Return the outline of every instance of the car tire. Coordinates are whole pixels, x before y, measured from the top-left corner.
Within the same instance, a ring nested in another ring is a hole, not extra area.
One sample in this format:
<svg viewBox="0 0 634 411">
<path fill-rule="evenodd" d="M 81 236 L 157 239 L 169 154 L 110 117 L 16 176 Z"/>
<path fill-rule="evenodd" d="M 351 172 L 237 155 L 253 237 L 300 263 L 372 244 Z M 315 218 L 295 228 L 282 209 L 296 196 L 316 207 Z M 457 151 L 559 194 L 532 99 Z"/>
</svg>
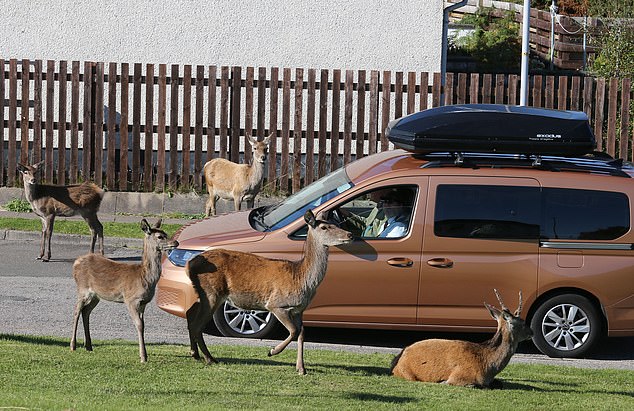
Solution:
<svg viewBox="0 0 634 411">
<path fill-rule="evenodd" d="M 535 312 L 531 320 L 531 328 L 534 332 L 533 341 L 536 347 L 544 354 L 550 357 L 565 358 L 572 358 L 581 357 L 587 354 L 597 345 L 603 333 L 602 318 L 597 308 L 588 298 L 575 294 L 563 294 L 551 298 L 542 303 Z"/>
<path fill-rule="evenodd" d="M 227 301 L 213 314 L 214 322 L 218 330 L 223 336 L 231 337 L 261 339 L 266 338 L 272 338 L 276 336 L 281 328 L 281 325 L 275 316 L 268 311 L 254 310 L 244 310 L 234 306 Z"/>
</svg>

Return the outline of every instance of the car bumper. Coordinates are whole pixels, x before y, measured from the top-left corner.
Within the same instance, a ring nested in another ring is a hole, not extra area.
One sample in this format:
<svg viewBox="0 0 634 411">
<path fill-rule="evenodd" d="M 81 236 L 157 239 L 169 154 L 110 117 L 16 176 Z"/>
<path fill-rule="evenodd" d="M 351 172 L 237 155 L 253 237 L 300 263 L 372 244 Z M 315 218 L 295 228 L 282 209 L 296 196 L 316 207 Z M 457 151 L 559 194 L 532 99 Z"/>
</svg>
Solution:
<svg viewBox="0 0 634 411">
<path fill-rule="evenodd" d="M 184 268 L 174 266 L 166 262 L 163 266 L 162 274 L 157 286 L 156 303 L 159 308 L 171 314 L 185 318 L 187 312 L 198 300 L 198 296 L 193 287 L 190 281 L 185 274 Z"/>
</svg>

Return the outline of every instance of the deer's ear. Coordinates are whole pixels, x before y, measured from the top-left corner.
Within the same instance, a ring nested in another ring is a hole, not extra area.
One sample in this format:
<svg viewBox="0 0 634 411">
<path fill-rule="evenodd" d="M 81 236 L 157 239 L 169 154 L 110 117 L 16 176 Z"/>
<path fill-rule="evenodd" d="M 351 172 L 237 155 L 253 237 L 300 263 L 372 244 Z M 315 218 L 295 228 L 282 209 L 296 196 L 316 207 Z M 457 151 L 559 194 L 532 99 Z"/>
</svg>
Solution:
<svg viewBox="0 0 634 411">
<path fill-rule="evenodd" d="M 41 169 L 42 165 L 43 167 L 44 161 L 41 161 L 37 163 L 32 166 L 33 168 L 37 170 Z"/>
<path fill-rule="evenodd" d="M 160 227 L 162 223 L 162 218 L 159 218 L 157 222 L 155 224 L 154 228 L 156 229 L 160 228 Z"/>
<path fill-rule="evenodd" d="M 17 166 L 18 170 L 23 173 L 27 171 L 27 167 L 24 165 L 20 163 L 18 163 Z"/>
<path fill-rule="evenodd" d="M 146 219 L 142 219 L 141 222 L 141 228 L 145 233 L 150 234 L 151 232 L 151 228 L 149 224 Z"/>
<path fill-rule="evenodd" d="M 254 146 L 257 142 L 258 141 L 250 136 L 247 136 L 247 141 L 251 144 L 249 145 Z"/>
<path fill-rule="evenodd" d="M 275 133 L 271 133 L 271 134 L 262 140 L 263 143 L 267 145 L 269 144 L 271 140 L 274 136 Z"/>
<path fill-rule="evenodd" d="M 496 319 L 497 321 L 498 317 L 503 313 L 498 309 L 485 302 L 484 304 L 485 306 L 488 310 L 493 319 Z"/>
<path fill-rule="evenodd" d="M 314 214 L 313 214 L 312 210 L 307 210 L 304 216 L 304 218 L 305 220 L 308 225 L 313 228 L 316 226 L 317 222 L 317 221 Z"/>
</svg>

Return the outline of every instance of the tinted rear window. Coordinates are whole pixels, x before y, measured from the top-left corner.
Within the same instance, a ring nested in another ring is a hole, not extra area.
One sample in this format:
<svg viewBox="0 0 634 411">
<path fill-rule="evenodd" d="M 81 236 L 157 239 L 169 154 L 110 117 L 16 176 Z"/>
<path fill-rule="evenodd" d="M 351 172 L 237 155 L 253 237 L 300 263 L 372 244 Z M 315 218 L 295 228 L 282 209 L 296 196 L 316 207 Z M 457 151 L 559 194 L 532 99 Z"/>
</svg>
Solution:
<svg viewBox="0 0 634 411">
<path fill-rule="evenodd" d="M 440 185 L 437 190 L 434 231 L 436 236 L 445 237 L 502 239 L 537 239 L 539 235 L 539 199 L 540 195 L 538 187 L 497 186 L 485 185 Z"/>
<path fill-rule="evenodd" d="M 543 201 L 542 238 L 549 239 L 594 240 L 613 240 L 623 235 L 629 230 L 630 224 L 629 199 L 624 193 L 589 190 L 546 188 L 543 191 Z"/>
<path fill-rule="evenodd" d="M 503 239 L 538 239 L 593 240 L 610 240 L 618 238 L 630 230 L 630 209 L 628 197 L 622 193 L 591 190 L 505 186 L 481 185 L 439 185 L 437 190 L 434 227 L 435 236 L 442 237 Z"/>
</svg>

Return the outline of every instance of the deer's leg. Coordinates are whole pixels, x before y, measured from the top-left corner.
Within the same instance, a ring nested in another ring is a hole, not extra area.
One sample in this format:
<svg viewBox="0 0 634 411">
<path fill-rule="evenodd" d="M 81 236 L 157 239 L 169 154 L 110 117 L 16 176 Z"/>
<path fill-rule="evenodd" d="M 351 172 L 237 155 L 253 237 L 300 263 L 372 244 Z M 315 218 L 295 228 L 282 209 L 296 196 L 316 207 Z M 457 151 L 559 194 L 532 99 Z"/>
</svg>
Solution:
<svg viewBox="0 0 634 411">
<path fill-rule="evenodd" d="M 85 347 L 87 351 L 92 351 L 92 343 L 90 333 L 89 324 L 89 320 L 90 314 L 99 302 L 99 297 L 94 296 L 86 300 L 82 309 L 81 310 L 84 329 L 85 339 Z"/>
<path fill-rule="evenodd" d="M 79 319 L 82 312 L 83 308 L 86 303 L 86 298 L 82 296 L 78 298 L 74 311 L 73 324 L 73 330 L 71 339 L 70 343 L 70 347 L 71 351 L 75 351 L 76 347 L 76 336 Z"/>
<path fill-rule="evenodd" d="M 248 210 L 249 209 L 253 209 L 254 207 L 254 198 L 256 197 L 251 198 L 251 199 L 246 201 L 247 205 Z"/>
<path fill-rule="evenodd" d="M 482 381 L 478 377 L 473 375 L 471 372 L 463 370 L 458 368 L 451 373 L 446 381 L 446 383 L 450 385 L 470 387 L 482 387 Z"/>
<path fill-rule="evenodd" d="M 42 222 L 42 235 L 40 253 L 38 258 L 45 262 L 49 261 L 51 256 L 51 250 L 50 245 L 53 228 L 54 224 L 55 217 L 54 213 L 43 217 L 40 217 Z"/>
<path fill-rule="evenodd" d="M 49 261 L 51 257 L 51 242 L 54 224 L 55 219 L 55 215 L 51 214 L 49 218 L 49 222 L 47 226 L 47 237 L 46 250 L 47 248 L 45 259 L 42 260 L 44 261 Z"/>
<path fill-rule="evenodd" d="M 97 238 L 99 238 L 100 253 L 104 256 L 104 248 L 103 227 L 102 223 L 98 219 L 96 213 L 94 214 L 90 214 L 83 216 L 90 229 L 92 238 L 91 239 L 91 253 L 94 253 Z"/>
<path fill-rule="evenodd" d="M 216 203 L 216 197 L 213 189 L 209 186 L 207 186 L 209 196 L 206 202 L 205 214 L 208 216 L 215 215 L 216 213 L 215 205 Z"/>
<path fill-rule="evenodd" d="M 210 295 L 206 298 L 201 296 L 201 300 L 197 309 L 188 311 L 187 315 L 188 329 L 190 337 L 191 354 L 194 359 L 198 358 L 198 353 L 196 345 L 200 348 L 207 364 L 216 363 L 218 362 L 210 353 L 204 341 L 202 331 L 206 323 L 211 320 L 213 313 L 223 301 L 215 295 Z"/>
<path fill-rule="evenodd" d="M 43 259 L 44 254 L 45 250 L 45 245 L 47 226 L 48 222 L 46 218 L 45 217 L 41 217 L 40 216 L 42 225 L 41 230 L 41 244 L 40 251 L 39 255 L 37 259 L 39 260 Z"/>
<path fill-rule="evenodd" d="M 304 328 L 302 319 L 300 314 L 297 320 L 299 331 L 297 342 L 298 347 L 297 351 L 296 370 L 300 375 L 305 375 L 306 373 L 304 365 L 304 358 L 303 354 L 304 344 Z"/>
<path fill-rule="evenodd" d="M 197 315 L 200 308 L 200 303 L 196 303 L 187 311 L 186 316 L 188 327 L 188 331 L 190 342 L 190 353 L 191 357 L 197 360 L 201 358 L 198 350 L 198 345 L 196 340 L 197 338 L 193 331 L 192 323 Z"/>
<path fill-rule="evenodd" d="M 240 211 L 241 207 L 241 195 L 235 195 L 234 193 L 234 210 L 236 211 Z"/>
<path fill-rule="evenodd" d="M 145 304 L 143 304 L 139 301 L 132 301 L 127 304 L 128 310 L 137 330 L 139 345 L 139 354 L 142 363 L 147 362 L 147 356 L 144 339 L 144 321 L 143 317 L 145 306 Z"/>
<path fill-rule="evenodd" d="M 269 309 L 282 324 L 289 332 L 289 336 L 275 347 L 269 351 L 268 356 L 276 355 L 282 352 L 288 345 L 298 334 L 298 325 L 296 321 L 293 317 L 289 309 L 279 308 L 273 308 Z"/>
</svg>

